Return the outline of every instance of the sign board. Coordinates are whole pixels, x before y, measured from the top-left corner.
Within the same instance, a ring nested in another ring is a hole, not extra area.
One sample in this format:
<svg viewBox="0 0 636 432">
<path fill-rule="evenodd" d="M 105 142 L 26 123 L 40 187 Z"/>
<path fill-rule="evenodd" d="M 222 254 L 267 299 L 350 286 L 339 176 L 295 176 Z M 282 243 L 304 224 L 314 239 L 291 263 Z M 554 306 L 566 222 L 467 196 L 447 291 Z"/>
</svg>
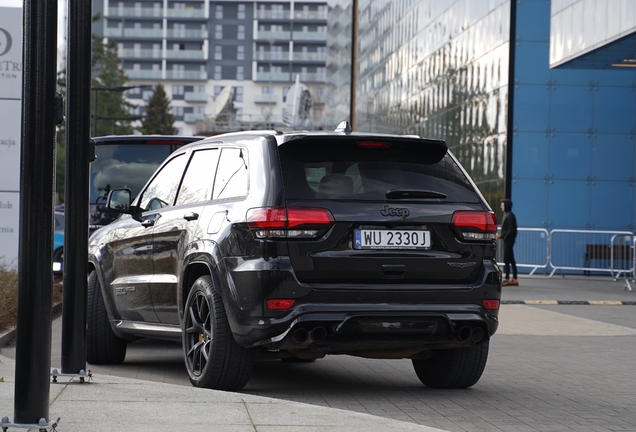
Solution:
<svg viewBox="0 0 636 432">
<path fill-rule="evenodd" d="M 18 246 L 19 240 L 19 203 L 21 128 L 22 59 L 22 8 L 0 7 L 0 267 L 17 269 Z"/>
</svg>

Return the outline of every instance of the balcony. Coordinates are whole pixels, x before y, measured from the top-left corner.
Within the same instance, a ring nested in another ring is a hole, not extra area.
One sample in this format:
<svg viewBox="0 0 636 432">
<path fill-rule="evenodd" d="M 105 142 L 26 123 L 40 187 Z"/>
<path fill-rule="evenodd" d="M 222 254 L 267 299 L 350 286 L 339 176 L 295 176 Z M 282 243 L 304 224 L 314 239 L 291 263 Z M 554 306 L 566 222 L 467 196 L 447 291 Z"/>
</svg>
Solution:
<svg viewBox="0 0 636 432">
<path fill-rule="evenodd" d="M 163 9 L 147 8 L 125 8 L 112 7 L 108 9 L 108 13 L 107 17 L 140 17 L 159 18 L 163 17 Z"/>
<path fill-rule="evenodd" d="M 288 11 L 283 11 L 261 10 L 257 10 L 255 16 L 256 19 L 265 20 L 291 20 L 291 11 L 287 10 Z"/>
<path fill-rule="evenodd" d="M 302 73 L 298 74 L 294 73 L 294 76 L 299 75 L 301 83 L 302 82 L 318 82 L 322 83 L 326 82 L 326 73 Z"/>
<path fill-rule="evenodd" d="M 187 102 L 202 103 L 206 103 L 208 100 L 208 96 L 206 93 L 198 92 L 185 92 L 184 97 L 185 101 Z"/>
<path fill-rule="evenodd" d="M 122 29 L 121 28 L 113 27 L 110 28 L 108 27 L 104 29 L 104 36 L 107 37 L 121 37 L 123 33 Z"/>
<path fill-rule="evenodd" d="M 196 123 L 196 121 L 203 121 L 205 118 L 204 114 L 198 113 L 185 113 L 184 116 L 184 122 L 187 123 Z"/>
<path fill-rule="evenodd" d="M 326 42 L 327 38 L 327 32 L 309 32 L 295 31 L 291 34 L 294 41 L 322 41 Z"/>
<path fill-rule="evenodd" d="M 255 57 L 257 61 L 289 61 L 289 52 L 256 52 Z"/>
<path fill-rule="evenodd" d="M 167 38 L 178 38 L 201 39 L 208 39 L 208 31 L 199 29 L 187 30 L 181 30 L 167 29 Z"/>
<path fill-rule="evenodd" d="M 197 71 L 179 71 L 167 70 L 166 73 L 166 79 L 183 80 L 189 80 L 196 81 L 207 80 L 207 72 Z"/>
<path fill-rule="evenodd" d="M 327 57 L 326 53 L 310 52 L 293 52 L 292 59 L 294 61 L 322 62 L 326 62 Z"/>
<path fill-rule="evenodd" d="M 146 29 L 124 28 L 123 31 L 123 37 L 144 38 L 151 38 L 155 39 L 159 38 L 163 38 L 163 29 Z"/>
<path fill-rule="evenodd" d="M 204 9 L 167 9 L 167 18 L 198 18 L 207 20 L 209 17 L 205 13 Z"/>
<path fill-rule="evenodd" d="M 127 77 L 131 79 L 150 80 L 158 80 L 162 79 L 162 70 L 137 70 L 125 69 L 124 71 Z"/>
<path fill-rule="evenodd" d="M 266 41 L 272 40 L 276 41 L 277 40 L 289 41 L 290 35 L 290 31 L 275 32 L 269 31 L 258 31 L 255 36 L 255 39 L 260 40 L 268 40 Z"/>
<path fill-rule="evenodd" d="M 203 60 L 207 60 L 207 51 L 205 52 L 201 50 L 166 50 L 166 59 L 186 59 Z"/>
<path fill-rule="evenodd" d="M 277 98 L 275 94 L 256 94 L 254 98 L 254 102 L 258 104 L 276 104 L 277 102 Z"/>
<path fill-rule="evenodd" d="M 327 20 L 328 12 L 326 11 L 319 11 L 293 11 L 293 18 L 296 20 Z"/>
<path fill-rule="evenodd" d="M 269 73 L 271 72 L 257 72 L 255 81 L 280 82 L 290 82 L 290 72 Z"/>
<path fill-rule="evenodd" d="M 118 49 L 118 57 L 123 58 L 134 58 L 157 59 L 162 58 L 162 50 L 144 49 Z"/>
</svg>

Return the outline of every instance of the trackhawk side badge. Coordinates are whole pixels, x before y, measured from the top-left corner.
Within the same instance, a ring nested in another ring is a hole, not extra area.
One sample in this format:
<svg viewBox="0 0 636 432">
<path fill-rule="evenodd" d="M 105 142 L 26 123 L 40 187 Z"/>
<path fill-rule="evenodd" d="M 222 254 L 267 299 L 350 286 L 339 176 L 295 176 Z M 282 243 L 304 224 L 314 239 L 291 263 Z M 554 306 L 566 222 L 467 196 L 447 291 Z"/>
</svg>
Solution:
<svg viewBox="0 0 636 432">
<path fill-rule="evenodd" d="M 403 219 L 407 218 L 410 214 L 410 211 L 406 208 L 393 208 L 388 206 L 384 206 L 384 209 L 381 210 L 380 213 L 382 216 L 395 216 L 402 217 Z"/>
<path fill-rule="evenodd" d="M 448 262 L 447 264 L 452 267 L 457 268 L 464 268 L 471 267 L 476 265 L 476 262 Z"/>
</svg>

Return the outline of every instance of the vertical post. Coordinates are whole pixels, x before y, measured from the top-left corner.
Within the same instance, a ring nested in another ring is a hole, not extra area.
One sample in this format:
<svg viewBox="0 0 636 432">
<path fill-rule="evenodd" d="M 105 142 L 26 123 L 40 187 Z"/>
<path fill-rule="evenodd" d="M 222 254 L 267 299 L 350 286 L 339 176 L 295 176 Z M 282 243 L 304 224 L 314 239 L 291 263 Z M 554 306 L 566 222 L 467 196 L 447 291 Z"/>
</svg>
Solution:
<svg viewBox="0 0 636 432">
<path fill-rule="evenodd" d="M 92 6 L 90 1 L 78 0 L 68 0 L 67 74 L 67 124 L 73 126 L 66 128 L 65 224 L 63 314 L 61 342 L 62 374 L 78 374 L 86 368 L 85 335 L 86 317 L 87 264 L 89 189 L 90 130 L 91 62 L 91 40 Z"/>
<path fill-rule="evenodd" d="M 351 45 L 351 77 L 350 100 L 350 123 L 353 130 L 356 128 L 356 98 L 357 76 L 357 61 L 358 53 L 357 49 L 358 27 L 358 0 L 353 0 L 352 5 L 352 22 Z"/>
<path fill-rule="evenodd" d="M 24 38 L 23 55 L 22 116 L 21 133 L 20 218 L 18 276 L 18 303 L 17 318 L 14 408 L 15 422 L 21 424 L 38 424 L 41 419 L 48 420 L 49 412 L 52 292 L 53 203 L 55 179 L 56 61 L 57 47 L 57 0 L 24 0 L 23 17 Z"/>
<path fill-rule="evenodd" d="M 507 143 L 506 148 L 506 161 L 504 187 L 504 197 L 511 200 L 512 178 L 512 164 L 513 148 L 514 126 L 514 101 L 515 79 L 516 28 L 517 0 L 510 0 L 510 7 L 509 54 L 508 89 L 506 139 Z"/>
</svg>

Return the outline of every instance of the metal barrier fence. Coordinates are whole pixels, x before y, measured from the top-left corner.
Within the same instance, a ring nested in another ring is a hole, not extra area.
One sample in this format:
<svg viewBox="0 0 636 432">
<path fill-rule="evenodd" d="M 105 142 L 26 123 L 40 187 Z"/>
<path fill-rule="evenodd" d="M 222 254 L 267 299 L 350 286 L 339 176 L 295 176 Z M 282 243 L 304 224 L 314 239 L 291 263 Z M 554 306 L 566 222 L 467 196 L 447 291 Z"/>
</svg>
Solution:
<svg viewBox="0 0 636 432">
<path fill-rule="evenodd" d="M 519 228 L 514 250 L 517 267 L 531 268 L 530 276 L 541 269 L 545 272 L 549 269 L 551 278 L 558 270 L 561 274 L 565 272 L 574 273 L 591 274 L 595 272 L 609 273 L 615 280 L 622 276 L 626 279 L 626 289 L 632 290 L 626 278 L 636 278 L 636 255 L 635 250 L 636 236 L 630 231 L 600 231 L 555 229 L 551 231 L 540 228 Z M 503 265 L 503 244 L 500 239 L 497 250 L 497 262 Z"/>
<path fill-rule="evenodd" d="M 542 269 L 545 273 L 550 261 L 549 233 L 547 229 L 539 228 L 519 228 L 514 248 L 515 260 L 518 267 L 526 267 L 532 269 L 530 275 L 534 274 L 537 270 Z M 499 240 L 497 247 L 497 262 L 503 264 L 503 241 Z"/>
</svg>

